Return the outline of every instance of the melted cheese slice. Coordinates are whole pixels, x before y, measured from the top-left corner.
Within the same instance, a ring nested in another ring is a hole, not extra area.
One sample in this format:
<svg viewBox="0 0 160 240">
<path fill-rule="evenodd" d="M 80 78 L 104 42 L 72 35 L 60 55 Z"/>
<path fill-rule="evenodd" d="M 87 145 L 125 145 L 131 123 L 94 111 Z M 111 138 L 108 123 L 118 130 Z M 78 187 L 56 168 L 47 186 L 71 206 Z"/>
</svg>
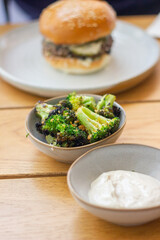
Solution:
<svg viewBox="0 0 160 240">
<path fill-rule="evenodd" d="M 97 55 L 100 51 L 102 43 L 102 41 L 98 41 L 98 42 L 89 43 L 84 45 L 73 45 L 69 47 L 70 51 L 74 53 L 75 54 L 83 56 L 90 56 Z"/>
</svg>

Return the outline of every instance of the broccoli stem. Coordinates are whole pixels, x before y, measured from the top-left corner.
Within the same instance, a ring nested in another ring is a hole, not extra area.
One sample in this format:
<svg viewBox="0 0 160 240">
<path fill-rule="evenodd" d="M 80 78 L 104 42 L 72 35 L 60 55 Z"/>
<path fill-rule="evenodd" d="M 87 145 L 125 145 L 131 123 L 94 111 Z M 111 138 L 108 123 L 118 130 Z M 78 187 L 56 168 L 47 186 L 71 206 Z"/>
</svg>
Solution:
<svg viewBox="0 0 160 240">
<path fill-rule="evenodd" d="M 81 107 L 81 108 L 77 110 L 81 111 L 80 110 L 85 114 L 91 119 L 101 124 L 103 124 L 108 125 L 111 120 L 104 117 L 98 114 L 91 111 L 87 108 L 83 107 Z"/>
<path fill-rule="evenodd" d="M 78 120 L 80 121 L 82 125 L 84 125 L 87 130 L 90 134 L 98 129 L 97 128 L 93 123 L 93 120 L 92 122 L 90 118 L 89 120 L 89 116 L 86 115 L 83 110 L 84 108 L 85 107 L 80 107 L 77 111 L 76 115 L 77 115 Z"/>
<path fill-rule="evenodd" d="M 103 107 L 108 108 L 112 108 L 113 106 L 113 104 L 116 99 L 117 98 L 113 95 L 111 94 L 108 94 L 104 95 L 98 103 L 97 105 L 97 109 L 98 111 L 102 109 Z"/>
<path fill-rule="evenodd" d="M 115 100 L 116 100 L 116 97 L 114 95 L 110 94 L 108 94 L 105 99 L 105 107 L 108 107 L 112 108 Z"/>
<path fill-rule="evenodd" d="M 100 114 L 95 113 L 88 109 L 84 107 L 80 107 L 77 111 L 76 114 L 79 121 L 83 124 L 90 135 L 90 142 L 94 142 L 104 138 L 108 136 L 110 134 L 116 131 L 118 128 L 120 120 L 118 117 L 116 117 L 112 119 L 108 119 L 104 117 L 99 115 Z"/>
</svg>

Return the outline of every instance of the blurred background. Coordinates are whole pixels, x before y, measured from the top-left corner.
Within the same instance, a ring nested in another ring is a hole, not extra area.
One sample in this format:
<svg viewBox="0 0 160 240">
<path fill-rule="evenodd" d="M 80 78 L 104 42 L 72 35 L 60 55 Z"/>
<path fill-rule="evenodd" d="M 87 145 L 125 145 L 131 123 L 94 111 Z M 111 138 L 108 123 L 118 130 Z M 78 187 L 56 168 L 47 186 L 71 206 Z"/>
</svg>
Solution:
<svg viewBox="0 0 160 240">
<path fill-rule="evenodd" d="M 43 8 L 44 8 L 50 4 L 55 1 L 45 0 L 0 0 L 0 24 L 4 24 L 8 22 L 13 23 L 17 23 L 26 22 L 38 18 Z M 113 7 L 117 12 L 117 15 L 136 15 L 153 14 L 157 14 L 160 10 L 160 0 L 108 0 L 108 1 Z"/>
</svg>

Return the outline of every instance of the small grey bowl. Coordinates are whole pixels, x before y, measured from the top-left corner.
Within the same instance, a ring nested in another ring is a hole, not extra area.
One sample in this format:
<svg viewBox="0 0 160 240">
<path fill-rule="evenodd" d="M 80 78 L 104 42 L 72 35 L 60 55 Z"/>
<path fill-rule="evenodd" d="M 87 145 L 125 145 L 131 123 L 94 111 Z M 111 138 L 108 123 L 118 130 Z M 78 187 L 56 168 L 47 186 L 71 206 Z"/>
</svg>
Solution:
<svg viewBox="0 0 160 240">
<path fill-rule="evenodd" d="M 108 137 L 101 140 L 97 142 L 90 144 L 78 147 L 73 147 L 67 148 L 61 147 L 57 147 L 47 143 L 44 136 L 37 131 L 35 125 L 39 120 L 35 113 L 35 107 L 31 110 L 26 119 L 26 130 L 32 143 L 42 152 L 58 161 L 66 163 L 71 163 L 74 161 L 83 154 L 89 150 L 98 146 L 104 145 L 105 144 L 109 144 L 115 142 L 122 132 L 126 122 L 126 115 L 124 110 L 119 104 L 115 102 L 114 105 L 121 109 L 120 120 L 120 122 L 119 129 L 114 133 Z M 65 99 L 67 95 L 65 96 L 64 96 L 53 98 L 50 99 L 45 101 L 46 103 L 51 104 L 56 104 L 61 100 Z M 101 97 L 100 95 L 86 94 L 89 96 L 93 96 L 97 102 Z"/>
<path fill-rule="evenodd" d="M 113 223 L 120 225 L 128 226 L 139 225 L 151 221 L 160 217 L 160 204 L 154 207 L 131 209 L 118 209 L 103 207 L 90 203 L 88 198 L 88 194 L 91 184 L 98 176 L 104 172 L 118 170 L 122 170 L 133 171 L 149 175 L 159 180 L 160 180 L 160 150 L 152 147 L 142 145 L 134 144 L 116 144 L 112 145 L 108 145 L 99 147 L 89 151 L 74 162 L 69 169 L 67 178 L 68 186 L 72 195 L 77 202 L 85 209 L 94 215 L 98 217 Z"/>
</svg>

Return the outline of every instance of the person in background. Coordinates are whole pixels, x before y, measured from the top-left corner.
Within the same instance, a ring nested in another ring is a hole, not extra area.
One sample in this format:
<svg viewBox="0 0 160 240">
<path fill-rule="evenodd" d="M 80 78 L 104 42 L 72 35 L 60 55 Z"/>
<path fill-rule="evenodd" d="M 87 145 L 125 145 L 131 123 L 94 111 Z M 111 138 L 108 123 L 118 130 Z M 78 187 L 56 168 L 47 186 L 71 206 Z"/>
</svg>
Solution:
<svg viewBox="0 0 160 240">
<path fill-rule="evenodd" d="M 18 22 L 36 19 L 40 17 L 39 16 L 43 8 L 44 8 L 55 1 L 52 0 L 2 0 L 3 2 L 4 7 L 6 16 L 6 21 L 14 22 Z M 119 15 L 134 15 L 153 14 L 158 14 L 159 11 L 160 13 L 160 0 L 108 0 L 108 1 L 113 7 L 116 11 L 118 16 Z"/>
</svg>

